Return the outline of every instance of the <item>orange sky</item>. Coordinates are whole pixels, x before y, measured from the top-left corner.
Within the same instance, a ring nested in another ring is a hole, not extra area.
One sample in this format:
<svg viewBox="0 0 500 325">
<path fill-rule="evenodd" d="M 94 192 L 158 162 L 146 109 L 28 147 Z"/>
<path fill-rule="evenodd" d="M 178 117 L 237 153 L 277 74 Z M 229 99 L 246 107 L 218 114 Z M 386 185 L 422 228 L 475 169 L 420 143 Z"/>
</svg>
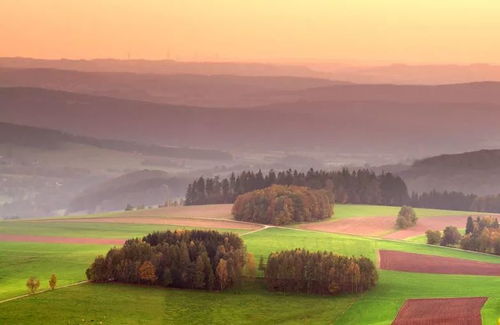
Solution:
<svg viewBox="0 0 500 325">
<path fill-rule="evenodd" d="M 479 62 L 500 63 L 500 0 L 495 0 L 0 0 L 0 56 L 27 56 L 45 58 L 89 58 L 102 57 L 131 58 L 198 60 L 297 61 L 310 59 L 336 61 L 372 63 L 474 63 Z"/>
</svg>

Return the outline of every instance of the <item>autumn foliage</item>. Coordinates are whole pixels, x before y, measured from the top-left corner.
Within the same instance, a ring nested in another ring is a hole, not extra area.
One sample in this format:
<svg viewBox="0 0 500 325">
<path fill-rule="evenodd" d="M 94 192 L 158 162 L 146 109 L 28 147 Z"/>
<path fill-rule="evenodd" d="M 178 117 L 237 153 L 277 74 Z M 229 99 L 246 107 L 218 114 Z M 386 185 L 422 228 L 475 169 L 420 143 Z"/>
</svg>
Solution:
<svg viewBox="0 0 500 325">
<path fill-rule="evenodd" d="M 363 257 L 356 258 L 337 255 L 330 252 L 310 252 L 306 250 L 297 249 L 295 250 L 283 251 L 269 255 L 265 273 L 265 277 L 268 289 L 272 291 L 293 292 L 299 292 L 312 294 L 333 295 L 344 293 L 356 293 L 363 292 L 375 286 L 378 280 L 378 275 L 374 264 L 370 259 Z"/>
<path fill-rule="evenodd" d="M 326 191 L 320 190 L 313 190 L 307 187 L 293 186 L 274 185 L 269 187 L 244 194 L 238 196 L 233 206 L 232 213 L 236 220 L 277 225 L 282 225 L 297 222 L 309 222 L 329 218 L 332 214 L 332 204 Z"/>
<path fill-rule="evenodd" d="M 214 231 L 203 231 L 199 230 L 187 231 L 176 231 L 156 232 L 145 236 L 142 240 L 136 239 L 128 240 L 122 248 L 112 248 L 105 257 L 99 255 L 87 270 L 87 277 L 90 281 L 97 282 L 115 281 L 129 283 L 136 283 L 160 285 L 168 287 L 213 290 L 223 290 L 240 283 L 246 258 L 246 252 L 242 240 L 238 235 L 231 233 L 221 233 Z"/>
</svg>

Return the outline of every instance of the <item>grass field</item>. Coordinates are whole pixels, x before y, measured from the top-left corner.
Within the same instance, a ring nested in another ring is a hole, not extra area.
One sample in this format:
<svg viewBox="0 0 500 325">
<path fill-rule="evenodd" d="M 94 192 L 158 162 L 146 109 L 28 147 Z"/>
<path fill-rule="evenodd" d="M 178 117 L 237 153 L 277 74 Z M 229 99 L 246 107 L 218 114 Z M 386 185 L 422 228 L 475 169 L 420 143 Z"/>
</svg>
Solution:
<svg viewBox="0 0 500 325">
<path fill-rule="evenodd" d="M 366 217 L 389 216 L 397 216 L 401 207 L 393 206 L 364 205 L 349 204 L 336 204 L 334 207 L 334 214 L 333 219 L 340 219 L 358 217 Z M 473 212 L 449 210 L 428 209 L 420 208 L 414 208 L 418 218 L 419 217 L 451 216 L 454 215 L 468 215 L 481 214 Z"/>
<path fill-rule="evenodd" d="M 0 233 L 22 235 L 56 236 L 71 237 L 98 238 L 114 238 L 127 239 L 137 237 L 141 237 L 153 231 L 183 229 L 195 229 L 193 227 L 170 225 L 131 224 L 102 223 L 82 222 L 48 222 L 26 221 L 5 221 L 0 223 Z M 224 232 L 244 233 L 249 230 L 234 229 L 215 229 Z"/>
<path fill-rule="evenodd" d="M 260 281 L 246 283 L 243 288 L 222 293 L 171 289 L 114 284 L 87 284 L 65 288 L 0 304 L 0 324 L 45 324 L 48 318 L 51 324 L 101 324 L 247 324 L 390 324 L 402 303 L 409 298 L 476 296 L 486 296 L 490 298 L 482 310 L 484 324 L 493 324 L 500 315 L 500 277 L 423 274 L 380 270 L 380 282 L 375 289 L 363 294 L 326 297 L 299 295 L 286 295 L 268 292 Z M 106 253 L 110 246 L 94 245 L 23 243 L 0 242 L 0 300 L 26 293 L 25 282 L 31 274 L 41 279 L 42 289 L 47 288 L 50 274 L 57 273 L 60 286 L 85 280 L 85 270 L 96 255 Z M 386 249 L 499 263 L 500 257 L 435 246 L 420 244 L 420 237 L 405 242 L 319 232 L 273 227 L 248 234 L 243 230 L 236 230 L 242 235 L 248 250 L 258 258 L 276 250 L 299 248 L 330 251 L 347 255 L 363 255 L 377 261 L 379 249 Z M 0 222 L 0 233 L 54 236 L 109 238 L 125 238 L 141 236 L 151 231 L 190 227 L 155 225 L 51 222 L 49 223 L 17 221 L 13 222 Z M 337 211 L 343 213 L 342 218 L 380 215 L 389 211 L 399 211 L 394 207 L 384 207 L 340 205 Z M 426 210 L 426 215 L 451 215 L 446 211 Z"/>
<path fill-rule="evenodd" d="M 48 279 L 52 273 L 57 275 L 59 284 L 64 285 L 80 281 L 85 280 L 85 271 L 96 255 L 106 253 L 111 246 L 95 245 L 56 244 L 5 242 L 0 242 L 0 300 L 27 293 L 25 284 L 28 277 L 35 276 L 39 278 L 41 283 L 41 289 L 48 288 Z"/>
</svg>

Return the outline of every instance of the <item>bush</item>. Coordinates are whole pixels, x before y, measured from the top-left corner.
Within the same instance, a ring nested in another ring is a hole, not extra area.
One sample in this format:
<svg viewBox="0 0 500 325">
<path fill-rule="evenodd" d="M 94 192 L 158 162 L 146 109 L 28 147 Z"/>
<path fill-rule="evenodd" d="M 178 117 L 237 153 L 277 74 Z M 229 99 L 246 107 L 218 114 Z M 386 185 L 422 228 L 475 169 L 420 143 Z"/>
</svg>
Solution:
<svg viewBox="0 0 500 325">
<path fill-rule="evenodd" d="M 438 230 L 434 231 L 430 230 L 427 230 L 425 234 L 426 234 L 427 240 L 427 244 L 434 245 L 439 245 L 441 241 L 441 232 Z"/>
<path fill-rule="evenodd" d="M 40 286 L 40 282 L 37 278 L 32 276 L 27 280 L 26 285 L 30 293 L 33 294 L 38 290 Z"/>
<path fill-rule="evenodd" d="M 415 212 L 413 208 L 408 206 L 403 206 L 400 210 L 398 214 L 398 216 L 396 220 L 396 228 L 399 229 L 405 229 L 413 226 L 416 225 L 417 219 L 418 219 Z"/>
<path fill-rule="evenodd" d="M 459 243 L 462 237 L 457 228 L 453 226 L 449 226 L 444 229 L 442 238 L 441 242 L 441 246 L 450 246 L 455 245 Z"/>
<path fill-rule="evenodd" d="M 156 232 L 146 236 L 141 240 L 137 239 L 127 240 L 122 248 L 112 248 L 105 257 L 99 255 L 86 271 L 87 277 L 90 281 L 99 282 L 115 281 L 129 283 L 143 283 L 181 288 L 202 289 L 211 290 L 218 288 L 222 290 L 240 283 L 245 262 L 246 254 L 242 239 L 238 235 L 231 233 L 221 233 L 214 231 L 205 231 L 195 230 L 191 231 L 176 231 Z"/>
<path fill-rule="evenodd" d="M 364 257 L 359 258 L 342 256 L 327 252 L 310 252 L 306 250 L 297 249 L 295 250 L 283 251 L 275 253 L 269 255 L 265 273 L 265 279 L 269 290 L 273 291 L 310 293 L 326 295 L 332 295 L 344 293 L 357 293 L 365 291 L 375 286 L 378 279 L 378 275 L 375 266 L 372 261 Z"/>
<path fill-rule="evenodd" d="M 327 192 L 323 190 L 313 190 L 305 187 L 274 185 L 269 187 L 244 194 L 238 196 L 233 206 L 232 213 L 235 219 L 243 221 L 277 225 L 282 225 L 297 222 L 303 222 L 314 221 L 329 218 L 332 214 L 332 207 Z"/>
</svg>

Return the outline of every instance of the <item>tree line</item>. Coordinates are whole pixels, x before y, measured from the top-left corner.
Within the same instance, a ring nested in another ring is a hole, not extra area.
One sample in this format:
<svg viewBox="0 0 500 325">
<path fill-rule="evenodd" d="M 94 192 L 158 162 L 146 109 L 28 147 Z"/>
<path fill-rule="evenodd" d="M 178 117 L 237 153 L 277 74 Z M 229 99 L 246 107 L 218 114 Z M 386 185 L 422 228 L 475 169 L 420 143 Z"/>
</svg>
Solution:
<svg viewBox="0 0 500 325">
<path fill-rule="evenodd" d="M 227 178 L 214 177 L 208 178 L 200 177 L 188 186 L 185 201 L 185 205 L 194 205 L 228 203 L 233 203 L 239 195 L 268 187 L 272 185 L 290 185 L 303 186 L 315 189 L 322 189 L 328 192 L 331 200 L 341 203 L 356 203 L 390 205 L 402 205 L 408 202 L 409 198 L 407 187 L 401 178 L 390 173 L 383 173 L 378 175 L 371 171 L 366 169 L 355 170 L 343 169 L 339 171 L 328 171 L 311 169 L 306 172 L 288 169 L 290 170 L 276 172 L 272 170 L 264 174 L 261 170 L 256 172 L 250 171 L 244 171 L 237 175 L 233 173 Z"/>
<path fill-rule="evenodd" d="M 500 255 L 500 228 L 498 219 L 490 216 L 476 217 L 475 219 L 469 215 L 465 228 L 465 235 L 462 236 L 456 227 L 450 226 L 446 227 L 442 232 L 438 230 L 428 230 L 426 233 L 428 244 L 446 246 L 458 246 L 465 250 L 469 250 Z"/>
<path fill-rule="evenodd" d="M 309 188 L 300 186 L 271 185 L 272 186 L 243 194 L 237 197 L 232 209 L 232 214 L 236 220 L 277 225 L 282 225 L 297 222 L 309 222 L 329 218 L 332 214 L 332 205 L 330 202 L 328 193 L 324 190 L 313 190 Z"/>
<path fill-rule="evenodd" d="M 86 272 L 87 278 L 94 282 L 104 282 L 113 281 L 129 283 L 161 285 L 167 287 L 212 290 L 222 290 L 240 284 L 246 257 L 246 251 L 242 240 L 238 235 L 231 233 L 221 233 L 214 231 L 188 230 L 175 230 L 177 231 L 156 232 L 139 239 L 127 240 L 122 248 L 113 248 L 109 250 L 106 256 L 98 256 Z"/>
<path fill-rule="evenodd" d="M 375 286 L 378 280 L 378 275 L 374 264 L 370 259 L 363 257 L 356 258 L 337 255 L 330 252 L 310 252 L 306 250 L 298 249 L 273 253 L 269 255 L 265 271 L 265 278 L 268 289 L 272 291 L 291 292 L 299 292 L 311 294 L 332 295 L 344 293 L 356 293 L 363 292 Z"/>
</svg>

